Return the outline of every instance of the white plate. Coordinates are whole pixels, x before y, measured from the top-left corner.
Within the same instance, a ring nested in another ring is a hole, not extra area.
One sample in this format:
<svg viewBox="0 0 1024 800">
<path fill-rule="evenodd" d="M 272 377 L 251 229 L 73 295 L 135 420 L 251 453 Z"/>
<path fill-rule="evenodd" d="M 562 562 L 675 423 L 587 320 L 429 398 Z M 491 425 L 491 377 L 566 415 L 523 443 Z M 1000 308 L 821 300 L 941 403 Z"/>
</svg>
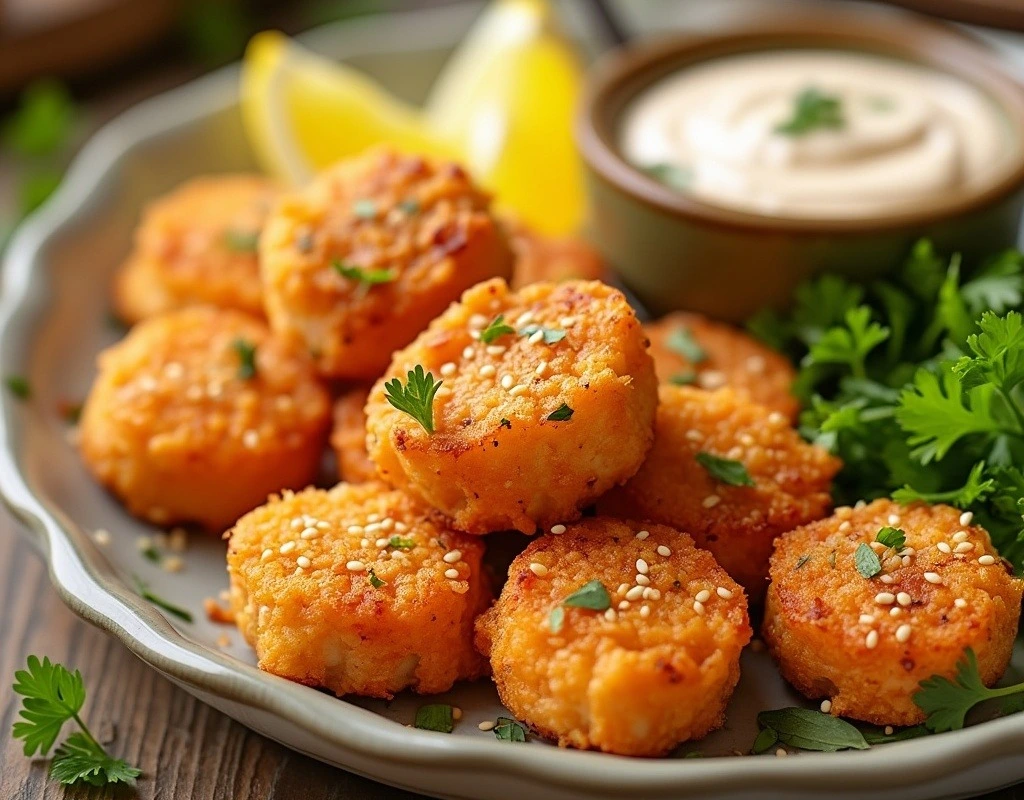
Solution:
<svg viewBox="0 0 1024 800">
<path fill-rule="evenodd" d="M 736 758 L 734 752 L 748 750 L 755 736 L 757 711 L 799 703 L 764 653 L 745 653 L 741 684 L 730 706 L 726 729 L 680 751 L 700 750 L 706 758 L 644 760 L 557 749 L 544 743 L 508 744 L 477 730 L 476 723 L 503 713 L 490 682 L 462 685 L 440 698 L 464 708 L 465 715 L 452 736 L 406 728 L 422 699 L 403 695 L 390 704 L 374 701 L 346 702 L 260 672 L 236 631 L 206 621 L 201 601 L 226 587 L 222 541 L 193 538 L 182 574 L 167 575 L 140 556 L 135 539 L 150 530 L 131 518 L 86 475 L 56 408 L 62 401 L 82 399 L 90 383 L 95 354 L 117 337 L 106 325 L 110 277 L 127 249 L 141 203 L 188 177 L 202 173 L 252 168 L 235 105 L 237 70 L 229 69 L 138 106 L 101 131 L 77 159 L 58 195 L 17 234 L 5 263 L 0 318 L 0 375 L 27 375 L 34 391 L 30 403 L 0 393 L 0 491 L 47 559 L 57 592 L 74 611 L 118 638 L 136 654 L 186 690 L 261 733 L 299 751 L 379 781 L 441 797 L 503 800 L 522 796 L 570 800 L 606 798 L 816 798 L 827 792 L 830 797 L 908 800 L 973 794 L 1024 779 L 1024 714 L 988 722 L 960 732 L 857 752 Z M 357 21 L 315 33 L 307 41 L 314 48 L 353 61 L 414 101 L 421 97 L 450 47 L 466 28 L 476 8 L 466 6 Z M 131 591 L 133 573 L 196 615 L 193 625 L 166 618 Z M 112 534 L 112 544 L 99 549 L 88 534 L 102 527 Z M 1024 673 L 1024 654 L 1019 647 L 1010 678 Z M 216 643 L 227 630 L 233 644 L 220 649 Z"/>
</svg>

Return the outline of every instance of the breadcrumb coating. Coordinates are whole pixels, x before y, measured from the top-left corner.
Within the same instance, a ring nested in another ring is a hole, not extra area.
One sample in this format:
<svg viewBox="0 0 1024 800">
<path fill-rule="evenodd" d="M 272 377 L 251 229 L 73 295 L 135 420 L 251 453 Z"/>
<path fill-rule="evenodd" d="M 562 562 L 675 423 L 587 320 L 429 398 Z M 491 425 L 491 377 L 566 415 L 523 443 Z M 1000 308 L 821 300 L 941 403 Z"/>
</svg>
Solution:
<svg viewBox="0 0 1024 800">
<path fill-rule="evenodd" d="M 339 478 L 352 484 L 377 479 L 377 468 L 369 458 L 366 445 L 366 423 L 365 406 L 370 387 L 361 386 L 346 391 L 335 401 L 330 442 L 337 458 Z"/>
</svg>

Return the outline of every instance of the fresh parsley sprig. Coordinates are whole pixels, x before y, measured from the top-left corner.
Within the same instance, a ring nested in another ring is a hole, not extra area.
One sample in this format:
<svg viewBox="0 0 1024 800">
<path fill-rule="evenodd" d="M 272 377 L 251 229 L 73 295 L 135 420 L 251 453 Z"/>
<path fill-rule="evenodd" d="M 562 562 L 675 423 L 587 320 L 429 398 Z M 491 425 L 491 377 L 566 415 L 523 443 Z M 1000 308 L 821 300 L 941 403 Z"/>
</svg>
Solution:
<svg viewBox="0 0 1024 800">
<path fill-rule="evenodd" d="M 964 728 L 966 714 L 975 706 L 987 700 L 1024 696 L 1024 683 L 998 688 L 987 688 L 980 677 L 976 655 L 969 647 L 959 662 L 954 680 L 936 675 L 920 683 L 920 688 L 913 698 L 916 705 L 928 715 L 924 725 L 931 731 L 937 733 Z"/>
<path fill-rule="evenodd" d="M 434 433 L 433 412 L 433 399 L 444 381 L 435 381 L 431 372 L 425 373 L 422 365 L 418 365 L 407 373 L 407 382 L 404 386 L 400 379 L 396 377 L 385 384 L 385 397 L 392 406 L 414 418 L 428 434 Z"/>
<path fill-rule="evenodd" d="M 480 340 L 485 344 L 491 344 L 497 339 L 504 335 L 516 333 L 515 329 L 506 323 L 503 315 L 498 314 L 480 333 Z"/>
<path fill-rule="evenodd" d="M 27 669 L 16 671 L 13 691 L 23 697 L 20 719 L 13 724 L 13 738 L 24 740 L 23 753 L 30 757 L 37 753 L 45 756 L 56 741 L 64 724 L 73 719 L 80 730 L 70 735 L 56 750 L 50 766 L 50 776 L 64 784 L 85 783 L 96 786 L 120 783 L 133 784 L 142 771 L 122 760 L 112 758 L 91 733 L 79 715 L 87 697 L 80 671 L 71 672 L 58 663 L 32 655 L 27 658 Z"/>
</svg>

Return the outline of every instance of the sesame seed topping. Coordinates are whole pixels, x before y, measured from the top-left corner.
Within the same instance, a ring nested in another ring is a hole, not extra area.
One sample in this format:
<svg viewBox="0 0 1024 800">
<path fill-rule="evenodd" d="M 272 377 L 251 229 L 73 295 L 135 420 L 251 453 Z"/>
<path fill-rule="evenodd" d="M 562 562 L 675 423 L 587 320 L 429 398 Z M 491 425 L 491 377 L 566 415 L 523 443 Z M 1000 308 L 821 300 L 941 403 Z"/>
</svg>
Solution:
<svg viewBox="0 0 1024 800">
<path fill-rule="evenodd" d="M 688 440 L 698 442 L 703 441 L 704 437 L 702 433 L 695 429 L 691 429 L 686 432 L 685 436 Z"/>
<path fill-rule="evenodd" d="M 924 572 L 924 579 L 930 583 L 938 585 L 942 584 L 942 577 L 938 573 L 932 572 Z"/>
<path fill-rule="evenodd" d="M 661 591 L 655 588 L 651 588 L 650 591 L 649 599 L 654 600 L 660 600 L 662 595 L 661 596 Z"/>
<path fill-rule="evenodd" d="M 884 731 L 885 735 L 892 735 L 895 729 L 891 726 L 885 726 Z"/>
<path fill-rule="evenodd" d="M 452 389 L 446 386 L 441 386 L 435 391 L 435 396 L 439 398 L 443 398 L 448 397 L 452 395 Z"/>
<path fill-rule="evenodd" d="M 695 600 L 702 603 L 705 603 L 710 600 L 711 596 L 711 591 L 704 589 L 706 590 L 702 590 L 695 595 Z"/>
<path fill-rule="evenodd" d="M 620 610 L 624 610 L 628 609 L 631 605 L 630 601 L 626 600 L 619 601 L 617 608 Z"/>
<path fill-rule="evenodd" d="M 635 583 L 641 586 L 646 586 L 650 585 L 650 580 L 648 576 L 639 572 L 635 577 Z"/>
<path fill-rule="evenodd" d="M 94 541 L 99 545 L 104 546 L 110 543 L 111 539 L 110 533 L 104 529 L 97 529 L 93 534 Z"/>
<path fill-rule="evenodd" d="M 483 328 L 488 324 L 488 320 L 483 314 L 475 313 L 469 318 L 468 325 L 472 328 Z"/>
<path fill-rule="evenodd" d="M 970 542 L 965 541 L 957 544 L 954 552 L 961 553 L 971 552 L 974 548 L 974 544 Z"/>
<path fill-rule="evenodd" d="M 901 643 L 904 643 L 908 641 L 911 635 L 912 629 L 909 624 L 903 624 L 896 629 L 895 636 L 896 640 Z"/>
<path fill-rule="evenodd" d="M 516 327 L 521 327 L 526 325 L 533 321 L 534 315 L 532 311 L 526 311 L 519 315 L 519 316 L 516 320 Z"/>
<path fill-rule="evenodd" d="M 671 549 L 664 545 L 660 545 L 656 548 L 656 552 L 660 555 L 664 557 L 669 557 L 671 554 Z"/>
<path fill-rule="evenodd" d="M 311 567 L 311 562 L 309 558 L 301 554 L 296 560 L 297 565 L 305 569 Z"/>
<path fill-rule="evenodd" d="M 279 549 L 282 554 L 286 554 L 290 552 L 295 549 L 296 545 L 296 541 L 288 541 L 281 545 Z"/>
<path fill-rule="evenodd" d="M 265 561 L 272 557 L 273 553 L 273 549 L 268 548 L 262 551 L 261 557 L 261 561 Z"/>
<path fill-rule="evenodd" d="M 346 531 L 350 534 L 362 534 L 364 531 L 363 527 L 359 525 L 349 525 Z"/>
<path fill-rule="evenodd" d="M 642 605 L 639 612 L 641 617 L 647 619 L 650 615 L 651 611 L 650 607 L 646 605 Z"/>
<path fill-rule="evenodd" d="M 291 520 L 290 525 L 291 529 L 297 529 L 303 527 L 305 524 L 301 517 L 296 517 Z"/>
<path fill-rule="evenodd" d="M 902 608 L 898 606 L 894 606 L 890 609 L 889 613 L 891 617 L 896 617 L 900 616 L 903 612 Z"/>
<path fill-rule="evenodd" d="M 644 540 L 650 536 L 649 531 L 645 530 L 641 530 L 636 533 L 635 538 L 639 540 Z"/>
<path fill-rule="evenodd" d="M 457 369 L 457 365 L 453 362 L 447 362 L 441 365 L 440 370 L 440 375 L 447 377 L 455 374 Z"/>
<path fill-rule="evenodd" d="M 382 524 L 378 522 L 372 522 L 364 527 L 364 533 L 369 534 L 374 534 L 379 532 L 383 530 Z"/>
<path fill-rule="evenodd" d="M 705 607 L 703 603 L 699 601 L 695 600 L 692 606 L 694 611 L 699 615 L 703 615 L 705 612 Z"/>
<path fill-rule="evenodd" d="M 473 357 L 474 353 L 474 348 L 471 346 L 466 346 L 463 350 L 462 354 L 463 358 L 468 359 Z"/>
<path fill-rule="evenodd" d="M 480 377 L 485 378 L 489 378 L 494 377 L 496 373 L 496 369 L 493 365 L 489 364 L 485 364 L 479 368 L 478 373 Z"/>
<path fill-rule="evenodd" d="M 890 514 L 887 519 L 887 521 L 890 526 L 894 526 L 899 524 L 901 519 L 899 515 L 895 514 Z"/>
<path fill-rule="evenodd" d="M 515 382 L 514 378 L 510 375 L 505 375 L 501 378 L 500 383 L 501 387 L 507 390 L 512 388 Z"/>
<path fill-rule="evenodd" d="M 604 611 L 604 616 L 607 621 L 615 621 L 617 617 L 616 610 L 609 608 Z"/>
<path fill-rule="evenodd" d="M 902 566 L 910 566 L 912 562 L 912 557 L 909 555 L 904 555 L 901 560 Z"/>
<path fill-rule="evenodd" d="M 886 584 L 890 584 L 894 583 L 894 579 L 891 575 L 883 574 L 879 578 L 882 583 Z"/>
<path fill-rule="evenodd" d="M 967 606 L 966 600 L 962 598 L 956 598 L 954 601 L 954 605 L 958 608 L 963 608 Z"/>
<path fill-rule="evenodd" d="M 746 365 L 747 370 L 753 373 L 762 373 L 766 366 L 766 362 L 763 356 L 755 355 L 747 358 Z"/>
<path fill-rule="evenodd" d="M 300 538 L 305 539 L 311 539 L 319 537 L 321 535 L 321 531 L 314 527 L 306 527 L 300 534 Z"/>
<path fill-rule="evenodd" d="M 390 542 L 389 538 L 383 537 L 377 539 L 374 544 L 378 548 L 386 548 Z"/>
<path fill-rule="evenodd" d="M 777 425 L 787 421 L 783 414 L 773 411 L 768 415 L 768 421 L 772 424 Z"/>
<path fill-rule="evenodd" d="M 822 713 L 830 713 L 832 707 L 832 703 L 829 699 L 824 699 L 820 705 L 820 709 Z"/>
<path fill-rule="evenodd" d="M 883 605 L 892 605 L 896 600 L 896 596 L 890 592 L 883 592 L 876 594 L 874 599 L 876 603 Z"/>
<path fill-rule="evenodd" d="M 945 554 L 951 554 L 952 550 L 948 543 L 943 542 L 938 542 L 936 546 L 939 551 Z"/>
<path fill-rule="evenodd" d="M 907 607 L 912 604 L 912 599 L 910 595 L 905 592 L 899 592 L 896 597 L 898 603 L 902 606 Z"/>
<path fill-rule="evenodd" d="M 712 494 L 705 497 L 702 502 L 702 506 L 705 508 L 711 508 L 717 505 L 721 500 L 720 496 Z"/>
<path fill-rule="evenodd" d="M 973 513 L 969 511 L 962 513 L 959 519 L 959 524 L 962 526 L 966 526 L 970 525 L 973 519 Z"/>
<path fill-rule="evenodd" d="M 784 757 L 788 756 L 788 752 L 784 748 L 780 747 L 775 752 L 776 757 Z"/>
<path fill-rule="evenodd" d="M 716 592 L 719 597 L 726 600 L 732 599 L 733 595 L 732 591 L 724 587 L 720 586 L 716 588 Z"/>
<path fill-rule="evenodd" d="M 537 562 L 532 562 L 529 566 L 530 569 L 536 576 L 541 577 L 548 575 L 548 568 L 544 564 Z"/>
<path fill-rule="evenodd" d="M 576 318 L 572 316 L 564 316 L 560 318 L 559 323 L 561 327 L 566 328 L 573 327 L 576 323 Z"/>
<path fill-rule="evenodd" d="M 358 560 L 347 561 L 346 568 L 350 571 L 357 572 L 365 570 L 365 566 L 363 562 Z"/>
<path fill-rule="evenodd" d="M 508 391 L 511 396 L 516 397 L 523 395 L 529 391 L 529 386 L 522 384 L 518 384 Z"/>
<path fill-rule="evenodd" d="M 244 431 L 242 438 L 243 446 L 249 449 L 255 449 L 259 443 L 259 435 L 257 431 L 251 429 Z"/>
<path fill-rule="evenodd" d="M 645 586 L 647 587 L 643 587 L 643 599 L 649 600 L 651 599 L 655 599 L 656 590 L 649 586 Z"/>
<path fill-rule="evenodd" d="M 443 557 L 443 561 L 449 564 L 453 564 L 459 562 L 462 558 L 462 552 L 456 549 L 445 553 Z"/>
<path fill-rule="evenodd" d="M 550 528 L 550 532 L 555 535 L 559 535 L 566 532 L 566 526 L 563 524 L 556 524 Z"/>
<path fill-rule="evenodd" d="M 451 568 L 444 571 L 444 576 L 448 579 L 455 580 L 459 578 L 459 572 L 456 568 Z"/>
<path fill-rule="evenodd" d="M 626 592 L 625 597 L 628 600 L 637 600 L 642 598 L 644 590 L 644 587 L 640 586 L 633 586 Z"/>
<path fill-rule="evenodd" d="M 547 371 L 548 367 L 548 361 L 541 361 L 538 365 L 535 370 L 535 374 L 539 376 L 543 377 Z"/>
<path fill-rule="evenodd" d="M 727 377 L 723 372 L 716 370 L 707 370 L 698 374 L 698 384 L 703 388 L 707 390 L 712 390 L 720 388 L 727 383 Z"/>
<path fill-rule="evenodd" d="M 877 645 L 879 639 L 878 632 L 872 629 L 865 638 L 865 644 L 868 649 L 874 649 Z"/>
<path fill-rule="evenodd" d="M 870 547 L 877 552 L 880 552 L 888 549 L 886 545 L 881 542 L 877 541 L 870 542 Z"/>
<path fill-rule="evenodd" d="M 507 348 L 502 345 L 488 345 L 486 348 L 486 352 L 491 355 L 500 355 L 504 353 Z"/>
<path fill-rule="evenodd" d="M 968 539 L 968 535 L 966 531 L 961 530 L 954 533 L 952 537 L 951 537 L 953 542 L 957 543 L 965 541 Z"/>
<path fill-rule="evenodd" d="M 625 583 L 621 583 L 617 589 L 617 594 L 621 595 L 627 593 L 630 588 L 629 584 Z"/>
<path fill-rule="evenodd" d="M 635 566 L 638 573 L 643 574 L 648 574 L 649 570 L 649 566 L 644 559 L 637 559 Z"/>
<path fill-rule="evenodd" d="M 875 619 L 872 615 L 866 614 L 861 614 L 858 621 L 862 624 L 874 624 Z"/>
<path fill-rule="evenodd" d="M 360 542 L 360 546 L 363 548 L 366 548 L 370 546 L 370 540 L 366 538 L 362 538 Z"/>
<path fill-rule="evenodd" d="M 851 529 L 851 523 L 848 521 L 843 521 L 839 526 L 838 530 L 841 532 L 845 532 Z"/>
<path fill-rule="evenodd" d="M 496 722 L 491 720 L 486 720 L 479 723 L 477 727 L 481 731 L 485 732 L 492 731 L 496 726 Z"/>
<path fill-rule="evenodd" d="M 987 566 L 995 564 L 995 558 L 991 555 L 985 555 L 979 557 L 978 562 L 979 564 Z"/>
<path fill-rule="evenodd" d="M 536 344 L 542 341 L 544 337 L 544 331 L 541 329 L 536 331 L 528 337 L 528 343 L 532 344 Z"/>
</svg>

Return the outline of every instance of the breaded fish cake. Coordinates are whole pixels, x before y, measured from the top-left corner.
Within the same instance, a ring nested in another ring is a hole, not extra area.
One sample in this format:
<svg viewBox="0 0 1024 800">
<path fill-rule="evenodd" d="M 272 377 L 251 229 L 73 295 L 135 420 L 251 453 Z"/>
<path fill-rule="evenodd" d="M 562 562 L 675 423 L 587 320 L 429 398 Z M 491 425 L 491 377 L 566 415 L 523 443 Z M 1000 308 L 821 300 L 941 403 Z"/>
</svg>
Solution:
<svg viewBox="0 0 1024 800">
<path fill-rule="evenodd" d="M 520 720 L 562 745 L 636 756 L 662 756 L 682 741 L 700 738 L 723 724 L 725 707 L 738 680 L 740 651 L 752 637 L 744 591 L 726 575 L 708 552 L 696 548 L 689 536 L 667 527 L 593 517 L 569 526 L 562 535 L 545 535 L 533 541 L 511 564 L 507 583 L 497 603 L 477 621 L 477 647 L 489 657 L 501 701 Z M 578 608 L 580 590 L 590 602 Z M 603 591 L 610 597 L 610 607 L 603 610 Z"/>
<path fill-rule="evenodd" d="M 320 175 L 310 186 L 281 200 L 270 217 L 259 245 L 267 315 L 276 334 L 306 346 L 323 374 L 334 377 L 373 380 L 384 371 L 395 349 L 405 346 L 469 286 L 491 277 L 509 277 L 513 256 L 505 236 L 489 212 L 490 196 L 475 187 L 461 167 L 380 149 L 339 164 Z"/>
<path fill-rule="evenodd" d="M 242 312 L 196 307 L 153 317 L 137 325 L 124 339 L 98 356 L 99 371 L 83 409 L 79 431 L 82 456 L 97 479 L 119 496 L 132 513 L 158 525 L 194 521 L 218 534 L 274 491 L 304 486 L 315 478 L 330 423 L 330 400 L 307 357 L 274 339 L 264 323 Z"/>
<path fill-rule="evenodd" d="M 263 316 L 262 292 L 256 255 L 258 238 L 279 190 L 268 180 L 254 175 L 235 174 L 212 176 L 190 180 L 148 206 L 136 231 L 134 247 L 115 282 L 115 306 L 119 317 L 130 324 L 163 312 L 198 305 L 209 305 L 240 310 Z"/>
<path fill-rule="evenodd" d="M 653 446 L 640 471 L 623 486 L 612 491 L 598 502 L 599 512 L 621 517 L 653 520 L 689 532 L 700 547 L 708 548 L 727 572 L 744 586 L 753 601 L 763 598 L 774 537 L 797 526 L 825 516 L 831 510 L 830 483 L 841 463 L 821 448 L 804 442 L 781 414 L 752 403 L 728 388 L 710 392 L 691 387 L 662 385 Z M 739 485 L 744 475 L 753 482 L 753 486 Z"/>
<path fill-rule="evenodd" d="M 502 279 L 473 286 L 406 349 L 396 353 L 389 371 L 372 389 L 367 406 L 368 450 L 384 479 L 408 490 L 452 518 L 457 529 L 477 533 L 514 528 L 531 535 L 536 529 L 578 517 L 580 509 L 636 471 L 651 443 L 657 384 L 641 327 L 621 293 L 599 282 L 536 283 L 512 294 Z M 406 385 L 415 365 L 444 381 L 432 405 L 434 431 L 430 434 L 415 418 L 391 406 L 385 396 L 385 382 L 398 378 Z"/>
<path fill-rule="evenodd" d="M 369 458 L 366 446 L 366 423 L 365 406 L 369 391 L 369 387 L 361 386 L 349 390 L 340 396 L 334 404 L 333 425 L 330 442 L 337 458 L 339 478 L 350 483 L 360 483 L 377 478 L 377 468 Z"/>
<path fill-rule="evenodd" d="M 358 485 L 340 484 L 328 491 L 311 488 L 299 493 L 286 492 L 244 516 L 231 531 L 227 559 L 231 585 L 230 596 L 239 629 L 256 650 L 260 669 L 304 684 L 330 690 L 339 696 L 350 694 L 387 698 L 406 688 L 424 694 L 446 691 L 456 681 L 486 675 L 487 665 L 473 647 L 473 621 L 492 599 L 481 565 L 484 548 L 481 540 L 453 532 L 437 522 L 437 516 L 405 494 L 373 481 Z"/>
<path fill-rule="evenodd" d="M 785 415 L 790 421 L 795 421 L 800 411 L 800 403 L 790 390 L 796 375 L 793 366 L 785 357 L 733 326 L 711 320 L 698 314 L 675 312 L 643 327 L 651 341 L 651 352 L 660 381 L 682 385 L 692 384 L 708 390 L 729 386 L 753 401 Z"/>
<path fill-rule="evenodd" d="M 570 236 L 556 237 L 544 236 L 533 231 L 517 221 L 506 218 L 502 221 L 509 236 L 515 259 L 511 287 L 516 290 L 535 282 L 560 282 L 566 280 L 606 280 L 609 272 L 603 259 L 595 249 L 581 238 Z"/>
<path fill-rule="evenodd" d="M 771 561 L 771 582 L 766 601 L 764 637 L 785 678 L 807 697 L 831 700 L 831 713 L 883 725 L 912 725 L 924 721 L 924 715 L 912 700 L 920 682 L 936 674 L 952 678 L 966 647 L 974 649 L 982 679 L 989 687 L 1001 677 L 1009 662 L 1019 619 L 1024 581 L 1014 577 L 993 547 L 986 530 L 971 524 L 971 516 L 945 505 L 902 507 L 888 500 L 878 500 L 862 508 L 841 508 L 832 516 L 797 529 L 780 537 Z M 861 544 L 874 547 L 884 570 L 869 580 L 858 569 L 854 554 Z M 886 548 L 875 540 L 883 527 L 897 528 L 905 534 L 905 549 Z"/>
</svg>

